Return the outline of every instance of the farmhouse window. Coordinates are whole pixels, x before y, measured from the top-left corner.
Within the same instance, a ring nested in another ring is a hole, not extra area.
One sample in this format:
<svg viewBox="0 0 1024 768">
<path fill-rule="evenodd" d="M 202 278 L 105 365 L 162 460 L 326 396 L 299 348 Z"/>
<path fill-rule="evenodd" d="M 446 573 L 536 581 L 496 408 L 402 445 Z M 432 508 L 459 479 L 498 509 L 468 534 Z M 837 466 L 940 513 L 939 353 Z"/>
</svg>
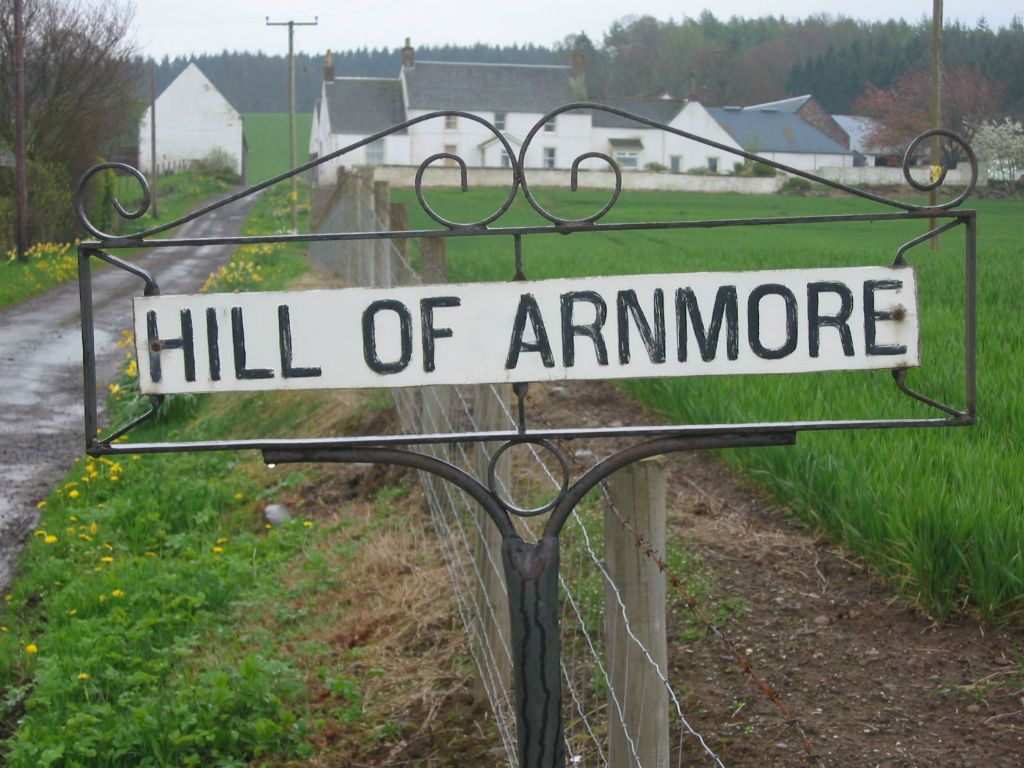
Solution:
<svg viewBox="0 0 1024 768">
<path fill-rule="evenodd" d="M 556 129 L 556 117 L 552 117 L 551 119 L 547 121 L 544 125 L 544 132 L 554 133 Z"/>
<path fill-rule="evenodd" d="M 556 156 L 556 151 L 554 147 L 546 147 L 544 150 L 544 157 L 543 164 L 545 168 L 555 168 Z"/>
<path fill-rule="evenodd" d="M 707 168 L 710 173 L 717 173 L 719 169 L 719 158 L 715 157 L 707 157 Z"/>
<path fill-rule="evenodd" d="M 445 115 L 445 130 L 457 130 L 457 116 L 453 115 Z"/>
<path fill-rule="evenodd" d="M 683 160 L 682 156 L 677 155 L 673 155 L 670 159 L 670 169 L 672 173 L 681 173 L 683 166 Z"/>
<path fill-rule="evenodd" d="M 500 131 L 506 130 L 507 112 L 495 112 L 494 124 L 496 129 Z"/>
<path fill-rule="evenodd" d="M 634 151 L 617 151 L 615 154 L 615 158 L 621 169 L 622 168 L 638 168 L 638 153 Z"/>
<path fill-rule="evenodd" d="M 384 165 L 384 139 L 379 139 L 367 145 L 366 150 L 366 163 L 369 165 Z"/>
<path fill-rule="evenodd" d="M 444 153 L 453 155 L 457 153 L 457 145 L 453 144 L 445 144 L 444 147 Z M 444 158 L 444 165 L 449 166 L 455 165 L 455 160 L 450 158 Z"/>
</svg>

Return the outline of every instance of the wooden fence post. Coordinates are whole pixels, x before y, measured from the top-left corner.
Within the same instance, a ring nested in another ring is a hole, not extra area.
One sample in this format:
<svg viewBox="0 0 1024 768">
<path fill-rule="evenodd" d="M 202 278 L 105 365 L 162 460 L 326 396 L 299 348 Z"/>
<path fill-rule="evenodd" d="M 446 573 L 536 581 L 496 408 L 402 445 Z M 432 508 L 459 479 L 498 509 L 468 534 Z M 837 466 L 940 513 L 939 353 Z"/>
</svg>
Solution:
<svg viewBox="0 0 1024 768">
<path fill-rule="evenodd" d="M 409 264 L 409 246 L 408 239 L 402 238 L 391 241 L 398 255 L 392 265 L 392 273 L 395 277 L 395 285 L 407 285 L 413 282 Z M 395 231 L 403 231 L 408 230 L 408 209 L 406 204 L 391 202 L 389 208 L 390 230 Z"/>
<path fill-rule="evenodd" d="M 430 434 L 448 431 L 448 424 L 450 413 L 452 387 L 445 385 L 434 385 L 420 387 L 420 428 L 423 433 Z M 421 238 L 419 242 L 422 255 L 421 280 L 424 284 L 447 282 L 447 271 L 445 259 L 445 245 L 443 240 L 434 238 Z M 445 481 L 432 474 L 428 474 L 426 482 L 433 496 L 440 497 L 445 493 Z M 424 447 L 428 453 L 439 458 L 445 458 L 443 446 L 432 445 Z"/>
<path fill-rule="evenodd" d="M 610 688 L 608 708 L 609 765 L 619 768 L 666 768 L 669 764 L 669 727 L 667 690 L 661 676 L 667 675 L 666 594 L 665 578 L 656 565 L 638 546 L 631 532 L 623 528 L 610 507 L 604 517 L 606 568 L 613 585 L 605 584 L 605 628 L 606 656 Z M 666 469 L 661 458 L 640 461 L 616 472 L 606 483 L 619 516 L 626 521 L 658 552 L 665 552 Z M 627 632 L 627 622 L 639 642 L 634 642 Z M 653 668 L 647 657 L 648 653 L 658 668 Z"/>
<path fill-rule="evenodd" d="M 374 219 L 374 231 L 386 231 L 391 229 L 389 198 L 390 194 L 389 183 L 385 181 L 373 181 Z M 376 287 L 392 287 L 394 283 L 390 254 L 391 241 L 386 239 L 375 240 L 375 257 L 376 265 L 375 269 Z"/>
<path fill-rule="evenodd" d="M 490 670 L 480 669 L 475 688 L 475 696 L 479 702 L 487 697 L 486 683 L 490 680 L 496 695 L 500 696 L 502 691 L 510 691 L 512 686 L 511 637 L 507 592 L 502 564 L 501 537 L 496 527 L 484 511 L 478 508 L 473 512 L 477 520 L 478 532 L 474 541 L 474 560 L 478 581 L 476 585 L 476 604 L 481 624 L 477 629 L 481 667 L 489 665 Z M 473 393 L 475 431 L 487 431 L 507 429 L 511 426 L 506 412 L 512 400 L 512 387 L 508 384 L 478 385 Z M 495 465 L 495 490 L 504 498 L 509 498 L 511 486 L 511 464 L 510 453 L 506 451 Z M 475 446 L 474 453 L 476 476 L 487 484 L 491 454 L 499 445 L 479 442 Z"/>
</svg>

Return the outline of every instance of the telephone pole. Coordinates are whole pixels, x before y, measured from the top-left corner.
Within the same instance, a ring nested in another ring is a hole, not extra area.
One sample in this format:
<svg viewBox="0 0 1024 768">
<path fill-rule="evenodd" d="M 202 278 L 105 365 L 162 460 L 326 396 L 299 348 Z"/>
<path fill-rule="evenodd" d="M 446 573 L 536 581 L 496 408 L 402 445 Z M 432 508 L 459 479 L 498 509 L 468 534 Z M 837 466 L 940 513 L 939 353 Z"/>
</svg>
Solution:
<svg viewBox="0 0 1024 768">
<path fill-rule="evenodd" d="M 932 86 L 930 110 L 931 127 L 935 129 L 941 128 L 941 96 L 942 52 L 943 0 L 933 0 L 932 51 Z M 941 141 L 939 136 L 935 136 L 932 141 L 931 152 L 931 161 L 933 172 L 942 164 L 941 153 Z M 933 188 L 929 193 L 929 204 L 934 207 L 937 201 L 937 191 Z M 937 236 L 930 239 L 930 248 L 936 250 L 939 246 Z M 929 223 L 931 228 L 938 226 L 938 219 L 931 219 Z"/>
<path fill-rule="evenodd" d="M 297 166 L 296 157 L 296 125 L 294 59 L 294 26 L 316 26 L 318 22 L 318 17 L 314 17 L 314 22 L 298 22 L 291 20 L 284 22 L 270 22 L 266 16 L 266 26 L 288 26 L 288 63 L 290 132 L 290 166 L 293 170 Z M 292 232 L 297 232 L 297 177 L 291 176 L 291 226 Z"/>
<path fill-rule="evenodd" d="M 15 113 L 14 117 L 15 127 L 14 153 L 15 157 L 15 233 L 17 260 L 23 262 L 27 260 L 28 238 L 28 195 L 26 129 L 25 82 L 24 60 L 25 56 L 25 36 L 23 18 L 23 0 L 14 0 L 14 32 L 13 51 L 15 70 Z"/>
</svg>

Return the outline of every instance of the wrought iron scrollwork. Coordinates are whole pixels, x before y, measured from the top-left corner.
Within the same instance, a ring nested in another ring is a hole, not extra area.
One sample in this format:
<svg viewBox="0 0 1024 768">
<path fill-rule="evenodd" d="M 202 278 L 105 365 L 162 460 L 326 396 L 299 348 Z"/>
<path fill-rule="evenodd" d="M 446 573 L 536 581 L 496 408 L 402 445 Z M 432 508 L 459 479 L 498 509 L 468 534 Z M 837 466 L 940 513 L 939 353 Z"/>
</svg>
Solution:
<svg viewBox="0 0 1024 768">
<path fill-rule="evenodd" d="M 219 208 L 354 152 L 358 149 L 427 121 L 454 117 L 477 123 L 493 136 L 507 156 L 511 177 L 507 197 L 493 213 L 477 221 L 460 222 L 443 215 L 428 204 L 424 187 L 424 176 L 429 167 L 441 160 L 453 162 L 459 166 L 461 189 L 469 189 L 469 164 L 457 154 L 449 152 L 434 153 L 420 163 L 415 174 L 415 189 L 418 202 L 429 217 L 449 230 L 484 229 L 498 222 L 513 204 L 520 188 L 531 207 L 557 229 L 593 227 L 615 207 L 622 195 L 623 170 L 613 157 L 601 151 L 587 151 L 574 158 L 570 168 L 570 190 L 579 189 L 581 164 L 587 160 L 601 160 L 614 174 L 614 183 L 608 201 L 596 212 L 581 218 L 562 217 L 544 207 L 533 194 L 529 181 L 528 154 L 533 141 L 549 122 L 564 113 L 577 111 L 604 112 L 633 122 L 638 126 L 662 131 L 836 190 L 890 207 L 909 212 L 931 209 L 949 210 L 958 206 L 972 194 L 978 180 L 978 162 L 975 154 L 963 137 L 943 129 L 925 131 L 911 143 L 903 160 L 904 178 L 917 191 L 929 191 L 940 188 L 946 180 L 945 167 L 934 180 L 924 183 L 913 178 L 910 169 L 921 143 L 936 136 L 956 143 L 970 165 L 970 181 L 960 193 L 948 202 L 933 206 L 910 203 L 892 199 L 759 156 L 627 111 L 592 102 L 578 102 L 559 107 L 540 118 L 529 131 L 518 153 L 514 151 L 505 134 L 490 121 L 473 113 L 457 110 L 435 111 L 406 120 L 288 171 L 229 195 L 175 220 L 130 234 L 116 234 L 103 231 L 91 221 L 84 202 L 86 185 L 96 174 L 109 169 L 133 176 L 142 188 L 143 200 L 136 210 L 126 210 L 116 198 L 110 202 L 122 219 L 133 220 L 145 215 L 150 205 L 150 187 L 143 172 L 125 163 L 101 163 L 89 169 L 80 180 L 75 191 L 74 207 L 77 217 L 87 231 L 104 243 L 125 242 L 137 243 L 156 234 L 174 229 Z"/>
</svg>

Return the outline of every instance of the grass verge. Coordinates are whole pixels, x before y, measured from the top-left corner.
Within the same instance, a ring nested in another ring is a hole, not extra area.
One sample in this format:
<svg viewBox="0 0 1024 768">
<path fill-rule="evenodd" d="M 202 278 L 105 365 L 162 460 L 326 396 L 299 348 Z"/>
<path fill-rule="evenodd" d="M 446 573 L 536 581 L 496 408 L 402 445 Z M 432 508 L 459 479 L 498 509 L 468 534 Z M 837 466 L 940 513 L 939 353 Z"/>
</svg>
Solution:
<svg viewBox="0 0 1024 768">
<path fill-rule="evenodd" d="M 8 252 L 0 263 L 0 308 L 25 300 L 74 278 L 77 274 L 77 257 L 76 244 L 40 243 L 29 249 L 27 262 L 18 262 L 14 251 Z M 201 201 L 227 189 L 227 184 L 215 178 L 191 172 L 183 172 L 161 180 L 160 216 L 125 222 L 134 225 L 136 230 L 150 227 L 176 219 L 195 207 L 197 201 Z M 135 181 L 127 177 L 118 177 L 116 194 L 120 202 L 129 210 L 133 210 L 142 198 Z"/>
</svg>

